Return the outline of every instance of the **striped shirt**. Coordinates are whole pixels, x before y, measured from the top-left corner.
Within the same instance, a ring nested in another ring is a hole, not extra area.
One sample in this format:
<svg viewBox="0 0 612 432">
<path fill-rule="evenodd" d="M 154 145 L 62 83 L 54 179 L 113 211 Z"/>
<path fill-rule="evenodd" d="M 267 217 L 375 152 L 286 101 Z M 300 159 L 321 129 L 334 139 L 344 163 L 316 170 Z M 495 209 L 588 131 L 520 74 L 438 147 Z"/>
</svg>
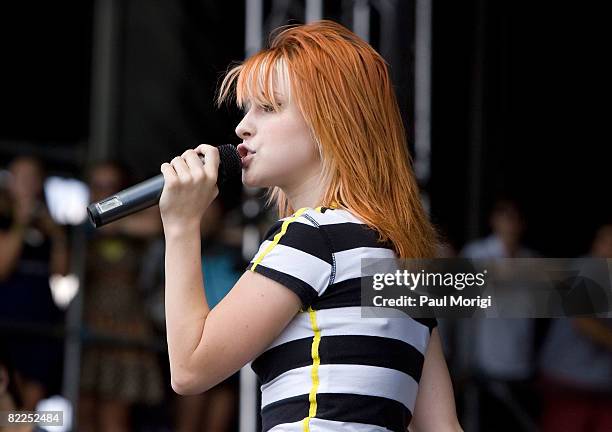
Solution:
<svg viewBox="0 0 612 432">
<path fill-rule="evenodd" d="M 389 244 L 378 243 L 378 234 L 346 209 L 304 208 L 273 225 L 248 268 L 280 283 L 297 294 L 302 301 L 302 309 L 269 347 L 251 363 L 261 382 L 262 400 L 262 431 L 352 431 L 359 432 L 406 431 L 412 417 L 426 349 L 436 319 L 413 319 L 397 310 L 397 318 L 362 318 L 360 305 L 361 289 L 361 258 L 397 258 Z"/>
</svg>

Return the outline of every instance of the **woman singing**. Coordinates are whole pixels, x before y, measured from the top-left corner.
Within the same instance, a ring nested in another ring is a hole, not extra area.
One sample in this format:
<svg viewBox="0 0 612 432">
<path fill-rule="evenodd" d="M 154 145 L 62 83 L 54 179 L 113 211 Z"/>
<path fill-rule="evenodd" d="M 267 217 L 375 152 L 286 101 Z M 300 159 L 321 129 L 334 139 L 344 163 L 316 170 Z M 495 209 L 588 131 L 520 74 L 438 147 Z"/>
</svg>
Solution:
<svg viewBox="0 0 612 432">
<path fill-rule="evenodd" d="M 271 200 L 278 206 L 280 220 L 272 226 L 245 273 L 225 298 L 211 311 L 204 296 L 200 248 L 200 219 L 218 193 L 216 185 L 219 156 L 216 148 L 204 144 L 161 166 L 165 182 L 160 204 L 166 242 L 166 324 L 173 390 L 181 394 L 200 394 L 233 374 L 250 361 L 262 383 L 262 431 L 407 431 L 455 431 L 459 430 L 451 384 L 434 319 L 390 318 L 361 318 L 360 301 L 361 258 L 433 257 L 437 239 L 421 205 L 417 186 L 409 161 L 405 134 L 386 64 L 372 47 L 342 26 L 328 20 L 283 29 L 274 36 L 270 46 L 229 71 L 220 88 L 219 103 L 234 96 L 245 114 L 235 131 L 243 142 L 237 147 L 243 164 L 242 178 L 245 185 L 269 188 Z M 199 162 L 198 153 L 205 154 L 206 164 Z"/>
</svg>

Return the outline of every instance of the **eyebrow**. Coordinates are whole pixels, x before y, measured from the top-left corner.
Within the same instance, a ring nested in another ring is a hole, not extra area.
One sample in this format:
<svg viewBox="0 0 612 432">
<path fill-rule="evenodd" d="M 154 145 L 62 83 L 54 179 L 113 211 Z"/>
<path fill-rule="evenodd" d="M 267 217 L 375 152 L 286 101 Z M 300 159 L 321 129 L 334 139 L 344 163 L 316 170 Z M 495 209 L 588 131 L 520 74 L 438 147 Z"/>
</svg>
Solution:
<svg viewBox="0 0 612 432">
<path fill-rule="evenodd" d="M 285 103 L 286 103 L 287 99 L 286 98 L 283 94 L 276 92 L 274 94 L 275 98 L 276 97 L 278 105 L 280 106 Z M 246 112 L 250 109 L 251 105 L 251 101 L 250 99 L 245 101 L 243 104 L 242 111 Z"/>
</svg>

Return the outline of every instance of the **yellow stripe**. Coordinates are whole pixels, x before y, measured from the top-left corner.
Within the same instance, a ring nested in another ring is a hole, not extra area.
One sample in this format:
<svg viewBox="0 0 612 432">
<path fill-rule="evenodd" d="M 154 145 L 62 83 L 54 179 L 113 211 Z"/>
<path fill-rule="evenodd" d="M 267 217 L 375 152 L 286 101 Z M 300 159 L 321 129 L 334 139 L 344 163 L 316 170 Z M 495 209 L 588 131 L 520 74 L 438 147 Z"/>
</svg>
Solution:
<svg viewBox="0 0 612 432">
<path fill-rule="evenodd" d="M 303 423 L 303 432 L 309 432 L 310 430 L 309 426 L 311 418 L 315 417 L 317 412 L 317 403 L 316 396 L 319 384 L 318 368 L 320 364 L 319 350 L 319 346 L 321 338 L 321 334 L 316 321 L 316 312 L 310 306 L 308 310 L 310 318 L 311 326 L 314 332 L 314 336 L 311 350 L 311 354 L 313 361 L 311 372 L 312 386 L 309 395 L 310 408 L 308 417 L 304 418 Z"/>
<path fill-rule="evenodd" d="M 309 208 L 305 207 L 300 209 L 289 219 L 283 222 L 280 232 L 276 234 L 272 242 L 268 246 L 265 250 L 254 262 L 250 270 L 254 271 L 256 267 L 263 259 L 279 242 L 282 237 L 286 232 L 289 224 L 294 221 Z"/>
<path fill-rule="evenodd" d="M 319 384 L 318 368 L 320 364 L 319 350 L 319 346 L 321 338 L 320 331 L 317 325 L 315 311 L 310 306 L 308 310 L 310 316 L 311 326 L 314 332 L 314 336 L 311 351 L 313 362 L 311 373 L 312 385 L 309 395 L 310 408 L 309 409 L 309 416 L 303 419 L 303 432 L 310 432 L 310 419 L 316 416 L 317 408 L 316 396 Z M 300 208 L 290 219 L 283 222 L 280 232 L 276 234 L 271 244 L 266 249 L 254 262 L 250 270 L 253 271 L 256 267 L 263 259 L 279 242 L 282 237 L 286 232 L 289 224 L 293 222 L 309 208 Z M 314 209 L 320 213 L 321 207 Z"/>
</svg>

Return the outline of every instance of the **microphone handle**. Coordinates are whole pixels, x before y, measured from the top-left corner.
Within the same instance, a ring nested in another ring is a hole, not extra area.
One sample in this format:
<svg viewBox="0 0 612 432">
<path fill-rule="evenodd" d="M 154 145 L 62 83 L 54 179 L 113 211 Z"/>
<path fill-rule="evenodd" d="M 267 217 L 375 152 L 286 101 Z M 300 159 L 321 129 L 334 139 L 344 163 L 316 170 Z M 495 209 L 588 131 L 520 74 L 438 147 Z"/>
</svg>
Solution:
<svg viewBox="0 0 612 432">
<path fill-rule="evenodd" d="M 152 206 L 158 204 L 160 199 L 164 184 L 164 178 L 162 174 L 156 176 L 135 185 L 119 192 L 105 199 L 95 203 L 90 204 L 87 208 L 89 218 L 94 227 L 98 228 L 111 222 Z M 200 160 L 204 163 L 204 155 L 199 155 Z"/>
</svg>

